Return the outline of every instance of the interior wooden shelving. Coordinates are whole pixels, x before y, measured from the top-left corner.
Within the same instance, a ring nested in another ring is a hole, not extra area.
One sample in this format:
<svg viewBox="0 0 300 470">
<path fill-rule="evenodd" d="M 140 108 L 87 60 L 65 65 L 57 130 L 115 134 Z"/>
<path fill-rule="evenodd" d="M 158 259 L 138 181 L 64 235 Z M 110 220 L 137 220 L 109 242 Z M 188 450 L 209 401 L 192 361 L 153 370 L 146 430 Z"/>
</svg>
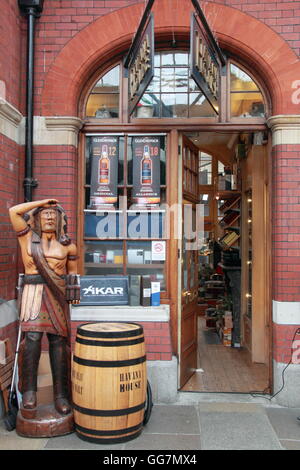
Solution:
<svg viewBox="0 0 300 470">
<path fill-rule="evenodd" d="M 224 203 L 220 206 L 219 210 L 223 213 L 223 217 L 219 222 L 220 228 L 221 226 L 225 234 L 220 238 L 219 242 L 223 250 L 229 250 L 232 246 L 237 247 L 239 242 L 240 234 L 240 208 L 241 192 L 234 190 L 228 191 L 219 191 L 216 196 L 218 200 L 224 200 Z"/>
</svg>

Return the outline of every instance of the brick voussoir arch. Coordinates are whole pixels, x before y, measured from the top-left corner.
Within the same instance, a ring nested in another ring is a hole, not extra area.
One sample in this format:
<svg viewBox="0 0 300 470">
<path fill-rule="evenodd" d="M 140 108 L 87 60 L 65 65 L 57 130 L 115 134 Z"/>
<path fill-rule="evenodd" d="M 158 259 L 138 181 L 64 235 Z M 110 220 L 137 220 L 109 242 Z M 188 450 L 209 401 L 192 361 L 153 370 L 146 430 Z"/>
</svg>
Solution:
<svg viewBox="0 0 300 470">
<path fill-rule="evenodd" d="M 41 114 L 45 116 L 54 115 L 78 115 L 78 101 L 83 86 L 98 66 L 110 57 L 122 51 L 126 52 L 135 33 L 144 8 L 144 2 L 125 7 L 101 17 L 81 30 L 78 34 L 65 45 L 54 61 L 45 79 L 45 83 L 42 93 Z M 253 70 L 259 74 L 270 94 L 272 102 L 272 114 L 299 114 L 298 104 L 292 102 L 293 83 L 300 78 L 300 60 L 284 40 L 268 26 L 253 17 L 246 14 L 237 9 L 211 2 L 203 3 L 203 8 L 210 24 L 217 37 L 221 47 L 225 48 L 239 57 Z M 190 14 L 193 8 L 190 0 L 160 0 L 154 6 L 156 36 L 175 33 L 188 33 L 190 28 Z"/>
</svg>

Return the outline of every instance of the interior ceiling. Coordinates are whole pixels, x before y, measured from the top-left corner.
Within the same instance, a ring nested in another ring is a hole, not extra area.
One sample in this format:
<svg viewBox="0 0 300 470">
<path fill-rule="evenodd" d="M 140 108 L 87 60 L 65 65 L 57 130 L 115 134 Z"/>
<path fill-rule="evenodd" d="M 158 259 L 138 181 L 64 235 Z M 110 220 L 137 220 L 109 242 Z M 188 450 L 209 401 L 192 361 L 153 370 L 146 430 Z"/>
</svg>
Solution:
<svg viewBox="0 0 300 470">
<path fill-rule="evenodd" d="M 234 160 L 235 153 L 235 146 L 237 142 L 239 137 L 239 133 L 211 132 L 187 132 L 186 135 L 199 149 L 214 156 L 224 163 L 228 163 Z"/>
</svg>

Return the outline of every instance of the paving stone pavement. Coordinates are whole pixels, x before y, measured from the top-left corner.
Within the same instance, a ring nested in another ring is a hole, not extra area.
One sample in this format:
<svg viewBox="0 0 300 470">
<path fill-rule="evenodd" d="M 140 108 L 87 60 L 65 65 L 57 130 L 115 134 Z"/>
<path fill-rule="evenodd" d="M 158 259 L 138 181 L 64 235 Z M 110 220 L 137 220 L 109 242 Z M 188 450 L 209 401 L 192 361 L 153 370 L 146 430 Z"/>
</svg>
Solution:
<svg viewBox="0 0 300 470">
<path fill-rule="evenodd" d="M 113 451 L 129 451 L 133 453 L 140 450 L 149 451 L 185 451 L 216 450 L 300 450 L 300 423 L 297 419 L 300 414 L 300 409 L 290 408 L 284 408 L 276 405 L 241 401 L 233 401 L 234 397 L 229 401 L 199 401 L 188 403 L 179 402 L 175 404 L 154 404 L 150 419 L 139 437 L 125 443 L 112 445 L 91 443 L 82 440 L 74 433 L 65 436 L 49 438 L 25 438 L 17 435 L 16 431 L 9 432 L 5 429 L 4 422 L 0 420 L 0 450 L 77 450 L 87 450 L 108 451 L 113 455 Z"/>
</svg>

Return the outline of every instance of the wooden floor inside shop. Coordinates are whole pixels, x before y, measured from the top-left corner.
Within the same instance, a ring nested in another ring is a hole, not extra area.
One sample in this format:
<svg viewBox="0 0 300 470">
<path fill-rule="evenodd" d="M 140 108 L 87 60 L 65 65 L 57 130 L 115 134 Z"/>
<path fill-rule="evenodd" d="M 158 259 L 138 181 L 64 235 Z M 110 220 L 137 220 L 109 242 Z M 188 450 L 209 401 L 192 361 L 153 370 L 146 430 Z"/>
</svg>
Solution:
<svg viewBox="0 0 300 470">
<path fill-rule="evenodd" d="M 244 348 L 237 348 L 227 347 L 220 343 L 216 331 L 212 328 L 206 327 L 205 318 L 200 316 L 198 319 L 198 369 L 184 386 L 181 391 L 206 392 L 243 393 L 258 392 L 268 393 L 269 375 L 268 369 L 266 365 L 252 363 L 248 350 Z"/>
</svg>

